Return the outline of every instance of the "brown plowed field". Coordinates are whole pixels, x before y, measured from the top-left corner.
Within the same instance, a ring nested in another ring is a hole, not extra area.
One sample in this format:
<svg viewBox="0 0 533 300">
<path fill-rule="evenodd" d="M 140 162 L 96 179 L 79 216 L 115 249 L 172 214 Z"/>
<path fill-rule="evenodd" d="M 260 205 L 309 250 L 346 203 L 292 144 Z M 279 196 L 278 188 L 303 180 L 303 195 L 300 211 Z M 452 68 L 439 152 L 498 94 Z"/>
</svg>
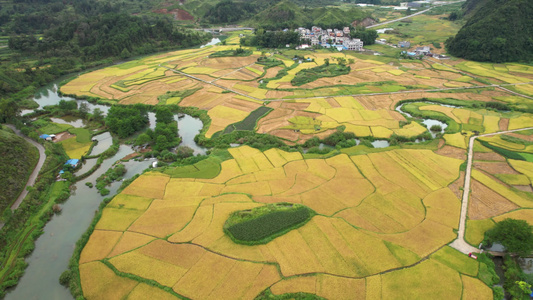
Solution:
<svg viewBox="0 0 533 300">
<path fill-rule="evenodd" d="M 492 152 L 490 153 L 474 153 L 474 160 L 489 161 L 505 161 L 505 158 L 497 153 Z"/>
<path fill-rule="evenodd" d="M 507 130 L 508 128 L 509 123 L 509 119 L 507 118 L 502 118 L 499 123 L 499 127 L 501 131 Z"/>
<path fill-rule="evenodd" d="M 471 187 L 472 192 L 469 203 L 468 215 L 471 220 L 478 220 L 490 218 L 518 208 L 518 206 L 497 193 L 476 180 L 472 180 Z"/>
<path fill-rule="evenodd" d="M 461 159 L 462 160 L 466 160 L 466 150 L 446 145 L 434 152 L 437 153 L 437 154 L 453 158 Z"/>
<path fill-rule="evenodd" d="M 489 162 L 475 161 L 473 164 L 474 167 L 481 170 L 491 174 L 521 174 L 512 168 L 505 162 Z"/>
</svg>

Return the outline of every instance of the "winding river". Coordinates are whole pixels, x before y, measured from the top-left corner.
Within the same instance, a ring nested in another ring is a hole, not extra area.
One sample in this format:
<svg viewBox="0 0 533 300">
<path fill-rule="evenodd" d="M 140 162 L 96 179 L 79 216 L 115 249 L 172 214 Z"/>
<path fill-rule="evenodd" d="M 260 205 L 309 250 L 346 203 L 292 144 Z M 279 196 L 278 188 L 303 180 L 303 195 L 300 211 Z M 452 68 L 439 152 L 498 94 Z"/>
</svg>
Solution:
<svg viewBox="0 0 533 300">
<path fill-rule="evenodd" d="M 7 292 L 5 299 L 50 299 L 59 300 L 72 298 L 69 290 L 59 284 L 59 277 L 67 268 L 76 243 L 89 226 L 97 209 L 104 198 L 97 192 L 96 188 L 90 188 L 84 184 L 90 182 L 94 183 L 99 176 L 104 173 L 117 161 L 134 152 L 130 146 L 121 145 L 118 152 L 112 157 L 105 160 L 101 166 L 90 176 L 74 184 L 72 195 L 62 206 L 62 212 L 54 216 L 44 227 L 43 234 L 35 241 L 35 249 L 30 256 L 26 258 L 28 266 L 18 284 Z M 175 115 L 178 122 L 178 132 L 182 139 L 181 144 L 192 148 L 195 154 L 205 154 L 207 149 L 199 146 L 194 141 L 194 136 L 198 134 L 203 126 L 201 121 L 188 115 L 180 116 Z M 61 96 L 57 93 L 59 80 L 40 89 L 34 98 L 41 108 L 47 105 L 55 105 L 61 100 L 74 100 L 73 98 Z M 148 168 L 154 160 L 147 160 L 137 161 L 131 160 L 123 163 L 126 167 L 127 172 L 123 178 L 128 179 Z M 107 132 L 94 137 L 99 142 L 93 148 L 90 155 L 96 155 L 100 154 L 112 145 L 112 136 Z M 82 119 L 62 118 L 52 118 L 53 122 L 68 124 L 78 127 L 83 127 L 84 123 Z M 75 174 L 83 174 L 92 168 L 96 163 L 97 159 L 88 159 Z M 79 99 L 77 103 L 86 103 L 91 113 L 95 108 L 99 108 L 106 114 L 110 106 L 94 104 Z M 109 198 L 115 194 L 122 182 L 113 182 L 109 188 L 110 192 Z M 155 113 L 149 113 L 150 127 L 155 129 Z M 34 110 L 24 110 L 23 114 L 29 113 Z"/>
</svg>

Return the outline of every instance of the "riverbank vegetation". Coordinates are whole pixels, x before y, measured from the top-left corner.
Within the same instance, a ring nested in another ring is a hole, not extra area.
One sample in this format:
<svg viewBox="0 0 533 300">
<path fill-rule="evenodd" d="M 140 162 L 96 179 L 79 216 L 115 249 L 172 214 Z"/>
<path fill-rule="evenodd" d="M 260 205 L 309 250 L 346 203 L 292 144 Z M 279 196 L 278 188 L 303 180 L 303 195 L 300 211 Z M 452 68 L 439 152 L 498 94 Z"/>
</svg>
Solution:
<svg viewBox="0 0 533 300">
<path fill-rule="evenodd" d="M 24 273 L 26 266 L 25 257 L 33 251 L 35 241 L 42 232 L 42 228 L 53 214 L 52 207 L 54 204 L 63 202 L 70 195 L 68 182 L 55 182 L 56 174 L 63 165 L 67 158 L 61 146 L 57 144 L 46 143 L 47 158 L 36 182 L 29 192 L 27 196 L 18 208 L 5 222 L 4 226 L 0 231 L 0 255 L 1 259 L 0 270 L 0 295 L 4 295 L 7 288 L 16 284 L 18 280 Z"/>
</svg>

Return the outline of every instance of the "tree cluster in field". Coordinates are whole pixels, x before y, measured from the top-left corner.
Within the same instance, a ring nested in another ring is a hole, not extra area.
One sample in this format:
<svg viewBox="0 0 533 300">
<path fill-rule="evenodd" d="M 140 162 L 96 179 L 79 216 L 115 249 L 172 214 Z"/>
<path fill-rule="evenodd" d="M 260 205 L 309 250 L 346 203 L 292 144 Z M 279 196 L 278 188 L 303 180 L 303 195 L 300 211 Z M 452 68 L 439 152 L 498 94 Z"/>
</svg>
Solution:
<svg viewBox="0 0 533 300">
<path fill-rule="evenodd" d="M 312 68 L 300 70 L 291 81 L 292 86 L 300 86 L 307 83 L 312 82 L 320 78 L 327 77 L 334 77 L 349 74 L 351 68 L 345 65 L 345 58 L 338 58 L 338 64 L 330 64 L 328 59 L 325 64 Z"/>
<path fill-rule="evenodd" d="M 263 244 L 284 233 L 294 228 L 302 225 L 310 219 L 315 213 L 310 209 L 302 205 L 296 205 L 285 203 L 278 203 L 248 210 L 233 212 L 224 225 L 224 230 L 232 239 L 238 243 L 249 244 Z"/>
<path fill-rule="evenodd" d="M 120 181 L 126 172 L 127 171 L 124 165 L 122 164 L 118 164 L 114 167 L 106 171 L 106 172 L 96 179 L 96 187 L 99 192 L 102 196 L 107 196 L 110 192 L 106 187 L 115 181 Z"/>
<path fill-rule="evenodd" d="M 495 227 L 485 233 L 485 237 L 484 244 L 490 245 L 494 243 L 499 243 L 504 246 L 507 252 L 517 254 L 524 257 L 530 254 L 533 250 L 533 226 L 529 225 L 527 221 L 507 218 L 502 221 L 498 222 Z"/>
<path fill-rule="evenodd" d="M 148 111 L 146 106 L 139 104 L 129 106 L 119 105 L 115 105 L 111 107 L 105 119 L 105 123 L 109 130 L 120 138 L 127 138 L 145 127 L 148 123 Z"/>
<path fill-rule="evenodd" d="M 263 48 L 285 48 L 286 44 L 292 45 L 296 45 L 300 43 L 300 37 L 298 32 L 292 31 L 267 31 L 261 28 L 256 30 L 255 35 L 243 37 L 240 41 L 240 45 L 245 46 L 253 46 Z"/>
<path fill-rule="evenodd" d="M 364 42 L 362 43 L 365 45 L 370 45 L 374 44 L 376 39 L 378 38 L 378 34 L 376 30 L 371 29 L 367 29 L 361 26 L 358 26 L 355 30 L 351 30 L 350 33 L 350 37 L 353 38 L 359 39 Z"/>
<path fill-rule="evenodd" d="M 180 143 L 181 139 L 178 136 L 178 126 L 176 121 L 175 121 L 173 112 L 167 106 L 156 106 L 156 125 L 154 130 L 149 128 L 143 133 L 138 136 L 135 141 L 135 145 L 151 145 L 153 150 L 160 151 L 167 150 L 176 146 Z"/>
<path fill-rule="evenodd" d="M 490 0 L 485 1 L 469 0 L 463 6 L 473 13 L 467 15 L 468 20 L 455 36 L 446 41 L 447 50 L 450 54 L 470 60 L 481 61 L 500 62 L 523 61 L 530 62 L 533 58 L 533 5 L 533 1 L 527 0 L 510 0 L 506 1 Z"/>
<path fill-rule="evenodd" d="M 242 57 L 251 55 L 253 52 L 250 50 L 242 49 L 244 48 L 240 47 L 232 50 L 225 50 L 216 52 L 208 56 L 211 58 L 222 57 Z"/>
</svg>

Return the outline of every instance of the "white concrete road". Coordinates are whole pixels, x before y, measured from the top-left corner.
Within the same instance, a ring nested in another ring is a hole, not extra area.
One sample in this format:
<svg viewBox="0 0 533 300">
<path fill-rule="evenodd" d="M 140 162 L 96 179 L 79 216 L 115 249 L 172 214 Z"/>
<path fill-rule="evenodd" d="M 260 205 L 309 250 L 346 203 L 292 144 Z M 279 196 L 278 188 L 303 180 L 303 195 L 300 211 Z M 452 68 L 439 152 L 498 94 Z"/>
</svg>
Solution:
<svg viewBox="0 0 533 300">
<path fill-rule="evenodd" d="M 452 242 L 450 246 L 460 251 L 465 254 L 476 252 L 481 252 L 478 248 L 473 247 L 464 240 L 464 236 L 466 228 L 466 221 L 467 215 L 470 190 L 471 172 L 474 152 L 473 151 L 474 142 L 477 137 L 481 137 L 490 136 L 525 130 L 533 129 L 533 127 L 528 127 L 519 129 L 503 131 L 492 133 L 484 134 L 470 137 L 468 148 L 467 167 L 466 167 L 464 187 L 463 191 L 461 211 L 458 235 L 457 239 Z"/>
</svg>

